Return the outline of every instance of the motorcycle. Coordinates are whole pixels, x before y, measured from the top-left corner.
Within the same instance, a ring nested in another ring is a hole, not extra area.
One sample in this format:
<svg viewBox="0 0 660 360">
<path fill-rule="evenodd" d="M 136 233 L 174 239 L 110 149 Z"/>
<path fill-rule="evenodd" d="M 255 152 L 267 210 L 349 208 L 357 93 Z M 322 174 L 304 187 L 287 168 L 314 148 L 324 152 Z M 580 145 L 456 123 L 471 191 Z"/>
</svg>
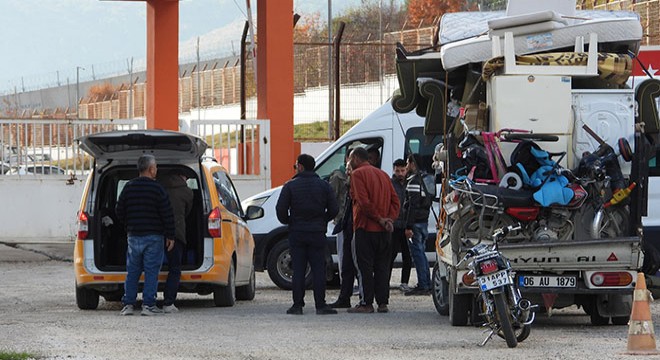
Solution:
<svg viewBox="0 0 660 360">
<path fill-rule="evenodd" d="M 566 241 L 577 238 L 609 238 L 623 235 L 628 232 L 628 209 L 624 200 L 635 185 L 625 186 L 625 180 L 618 163 L 618 156 L 611 146 L 601 140 L 586 126 L 587 132 L 596 138 L 600 145 L 594 153 L 584 155 L 577 169 L 573 172 L 555 165 L 544 173 L 546 178 L 554 173 L 565 177 L 567 182 L 566 189 L 570 189 L 570 199 L 564 205 L 554 204 L 545 207 L 535 199 L 534 195 L 538 188 L 508 188 L 505 179 L 497 184 L 479 177 L 494 177 L 498 168 L 484 164 L 493 164 L 493 159 L 500 159 L 499 163 L 504 162 L 498 147 L 485 146 L 485 151 L 479 150 L 480 143 L 474 141 L 474 134 L 466 129 L 465 137 L 472 140 L 463 142 L 459 145 L 464 165 L 472 170 L 469 176 L 457 176 L 448 184 L 453 190 L 445 199 L 444 210 L 452 220 L 450 238 L 455 251 L 473 246 L 494 229 L 522 223 L 521 229 L 507 237 L 507 242 L 547 242 Z M 628 161 L 632 158 L 630 148 L 625 139 L 620 139 L 619 146 L 621 155 Z M 469 157 L 479 153 L 477 160 Z"/>
<path fill-rule="evenodd" d="M 488 328 L 488 335 L 479 346 L 483 346 L 496 334 L 500 337 L 505 339 L 508 347 L 512 348 L 527 338 L 531 331 L 531 325 L 535 318 L 534 310 L 538 305 L 532 305 L 529 300 L 522 298 L 515 279 L 515 275 L 508 260 L 498 249 L 498 242 L 512 232 L 520 229 L 520 224 L 495 229 L 492 235 L 492 244 L 481 243 L 469 249 L 457 266 L 468 260 L 467 267 L 469 271 L 468 275 L 474 278 L 479 287 L 480 295 L 478 302 L 482 311 L 480 315 L 484 317 L 486 322 L 483 326 Z"/>
</svg>

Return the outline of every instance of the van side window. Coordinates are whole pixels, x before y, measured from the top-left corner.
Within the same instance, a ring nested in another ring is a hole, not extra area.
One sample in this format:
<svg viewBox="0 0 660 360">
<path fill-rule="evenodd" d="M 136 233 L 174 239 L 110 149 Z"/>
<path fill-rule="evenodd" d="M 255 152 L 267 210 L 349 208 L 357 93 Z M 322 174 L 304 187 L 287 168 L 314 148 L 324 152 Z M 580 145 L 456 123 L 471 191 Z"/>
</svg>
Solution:
<svg viewBox="0 0 660 360">
<path fill-rule="evenodd" d="M 364 147 L 373 154 L 377 153 L 379 158 L 377 164 L 380 168 L 381 164 L 383 142 L 383 138 L 366 138 L 352 141 L 339 148 L 323 162 L 317 165 L 315 172 L 324 180 L 328 180 L 332 172 L 337 169 L 345 167 L 345 158 L 350 151 L 351 150 L 356 147 Z"/>
<path fill-rule="evenodd" d="M 408 130 L 405 137 L 404 159 L 412 152 L 420 155 L 422 160 L 421 169 L 432 175 L 435 171 L 432 167 L 433 160 L 432 158 L 437 144 L 441 142 L 442 138 L 438 135 L 426 137 L 423 132 L 423 127 L 415 127 Z"/>
<path fill-rule="evenodd" d="M 213 174 L 214 182 L 220 201 L 225 208 L 229 211 L 240 217 L 241 215 L 241 211 L 237 194 L 231 181 L 224 172 L 218 171 Z"/>
</svg>

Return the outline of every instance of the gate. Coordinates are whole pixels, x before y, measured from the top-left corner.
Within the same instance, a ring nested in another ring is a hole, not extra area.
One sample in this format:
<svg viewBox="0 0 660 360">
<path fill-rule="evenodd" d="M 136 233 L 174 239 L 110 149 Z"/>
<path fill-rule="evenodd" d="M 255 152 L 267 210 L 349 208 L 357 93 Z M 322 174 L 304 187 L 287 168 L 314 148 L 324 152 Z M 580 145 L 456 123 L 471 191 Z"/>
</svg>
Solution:
<svg viewBox="0 0 660 360">
<path fill-rule="evenodd" d="M 190 133 L 200 137 L 209 145 L 206 156 L 211 157 L 226 168 L 236 182 L 254 182 L 258 189 L 263 190 L 270 188 L 270 176 L 271 172 L 270 165 L 270 122 L 266 120 L 190 120 Z"/>
</svg>

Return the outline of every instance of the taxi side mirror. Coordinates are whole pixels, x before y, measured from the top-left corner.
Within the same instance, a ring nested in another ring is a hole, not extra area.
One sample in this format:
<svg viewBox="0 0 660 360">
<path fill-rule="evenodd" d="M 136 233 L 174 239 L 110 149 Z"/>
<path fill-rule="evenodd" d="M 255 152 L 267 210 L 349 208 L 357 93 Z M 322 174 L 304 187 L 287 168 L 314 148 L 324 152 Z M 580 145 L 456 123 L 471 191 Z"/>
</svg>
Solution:
<svg viewBox="0 0 660 360">
<path fill-rule="evenodd" d="M 253 220 L 261 218 L 264 216 L 264 209 L 259 206 L 251 205 L 249 206 L 248 206 L 245 212 L 244 220 Z"/>
</svg>

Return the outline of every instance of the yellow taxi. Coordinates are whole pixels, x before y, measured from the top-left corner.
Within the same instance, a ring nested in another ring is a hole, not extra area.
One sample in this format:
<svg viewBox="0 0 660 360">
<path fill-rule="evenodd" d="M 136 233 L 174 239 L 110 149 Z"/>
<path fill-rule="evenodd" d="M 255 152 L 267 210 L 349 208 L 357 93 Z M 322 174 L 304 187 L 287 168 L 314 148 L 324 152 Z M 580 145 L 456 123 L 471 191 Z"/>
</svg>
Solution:
<svg viewBox="0 0 660 360">
<path fill-rule="evenodd" d="M 119 223 L 114 212 L 116 202 L 125 184 L 137 176 L 137 159 L 143 154 L 155 155 L 159 173 L 163 174 L 172 171 L 185 175 L 188 186 L 194 194 L 192 210 L 186 219 L 186 244 L 183 255 L 181 281 L 178 291 L 212 296 L 216 306 L 233 306 L 236 300 L 252 300 L 255 295 L 254 241 L 246 223 L 247 219 L 256 219 L 263 216 L 263 209 L 252 205 L 243 211 L 238 195 L 227 171 L 214 161 L 206 161 L 204 155 L 208 146 L 203 140 L 190 134 L 159 130 L 138 130 L 134 131 L 115 131 L 88 135 L 77 139 L 79 146 L 94 158 L 93 166 L 87 179 L 78 213 L 78 227 L 74 250 L 74 259 L 76 302 L 79 309 L 97 309 L 101 295 L 107 301 L 120 301 L 123 294 L 126 268 L 127 235 L 123 225 Z M 165 261 L 159 275 L 159 291 L 164 288 L 168 268 Z"/>
</svg>

